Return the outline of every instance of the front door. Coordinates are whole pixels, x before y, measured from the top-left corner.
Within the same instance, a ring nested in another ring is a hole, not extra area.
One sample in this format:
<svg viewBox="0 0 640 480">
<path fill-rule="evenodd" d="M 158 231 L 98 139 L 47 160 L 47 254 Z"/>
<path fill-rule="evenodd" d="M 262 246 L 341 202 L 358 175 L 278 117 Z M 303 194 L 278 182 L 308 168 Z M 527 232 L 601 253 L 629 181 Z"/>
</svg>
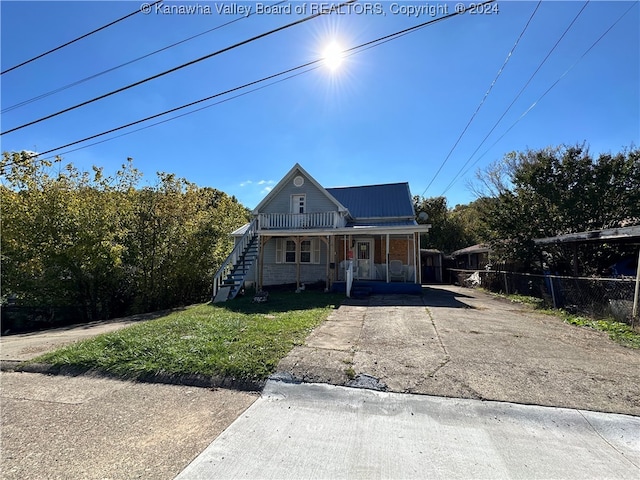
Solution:
<svg viewBox="0 0 640 480">
<path fill-rule="evenodd" d="M 373 239 L 365 239 L 363 240 L 356 240 L 355 245 L 355 267 L 354 278 L 360 280 L 367 280 L 374 279 L 375 275 L 373 257 Z"/>
</svg>

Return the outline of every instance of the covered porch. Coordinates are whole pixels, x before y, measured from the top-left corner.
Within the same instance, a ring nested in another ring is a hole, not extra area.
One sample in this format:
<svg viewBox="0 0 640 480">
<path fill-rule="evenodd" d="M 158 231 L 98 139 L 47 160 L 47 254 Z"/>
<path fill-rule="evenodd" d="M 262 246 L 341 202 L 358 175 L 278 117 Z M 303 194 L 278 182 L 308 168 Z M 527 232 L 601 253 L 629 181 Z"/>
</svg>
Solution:
<svg viewBox="0 0 640 480">
<path fill-rule="evenodd" d="M 336 237 L 335 257 L 337 261 L 331 288 L 334 291 L 349 293 L 347 289 L 347 270 L 352 263 L 353 281 L 351 287 L 356 296 L 360 294 L 379 293 L 421 293 L 421 284 L 419 236 L 416 232 L 385 232 L 353 233 Z"/>
<path fill-rule="evenodd" d="M 256 280 L 258 290 L 281 284 L 295 284 L 297 290 L 304 284 L 323 282 L 327 291 L 346 292 L 347 269 L 352 266 L 354 287 L 372 293 L 420 293 L 422 280 L 420 253 L 420 233 L 429 227 L 425 225 L 406 225 L 358 226 L 329 229 L 289 230 L 264 229 L 260 232 L 259 249 L 261 254 L 257 265 Z"/>
</svg>

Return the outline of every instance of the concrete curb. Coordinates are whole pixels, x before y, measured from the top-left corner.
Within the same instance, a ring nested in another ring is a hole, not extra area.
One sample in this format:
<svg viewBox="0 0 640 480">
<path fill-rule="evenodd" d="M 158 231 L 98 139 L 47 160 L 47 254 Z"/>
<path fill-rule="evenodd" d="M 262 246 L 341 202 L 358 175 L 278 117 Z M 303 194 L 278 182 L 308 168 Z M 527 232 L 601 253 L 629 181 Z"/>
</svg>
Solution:
<svg viewBox="0 0 640 480">
<path fill-rule="evenodd" d="M 223 388 L 241 391 L 261 392 L 267 380 L 253 380 L 222 376 L 210 376 L 194 374 L 183 375 L 163 373 L 153 374 L 147 374 L 131 377 L 123 377 L 95 369 L 59 366 L 47 364 L 13 360 L 1 360 L 0 365 L 0 371 L 13 372 L 38 373 L 49 375 L 77 376 L 84 375 L 91 377 L 98 377 L 134 381 L 144 383 L 151 383 L 199 387 L 204 388 Z"/>
</svg>

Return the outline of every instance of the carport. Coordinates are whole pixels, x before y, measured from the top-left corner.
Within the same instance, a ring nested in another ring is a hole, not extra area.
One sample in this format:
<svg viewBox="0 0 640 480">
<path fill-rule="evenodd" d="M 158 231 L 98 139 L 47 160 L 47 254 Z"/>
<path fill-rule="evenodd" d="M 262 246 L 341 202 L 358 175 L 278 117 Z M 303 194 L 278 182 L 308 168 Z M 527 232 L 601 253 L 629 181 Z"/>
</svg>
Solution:
<svg viewBox="0 0 640 480">
<path fill-rule="evenodd" d="M 621 243 L 638 247 L 637 266 L 635 281 L 635 289 L 632 315 L 635 320 L 638 316 L 640 289 L 640 225 L 589 231 L 567 234 L 544 238 L 534 239 L 534 243 L 538 245 L 571 245 L 573 253 L 573 259 L 572 263 L 574 276 L 578 276 L 578 249 L 580 245 L 590 243 Z"/>
</svg>

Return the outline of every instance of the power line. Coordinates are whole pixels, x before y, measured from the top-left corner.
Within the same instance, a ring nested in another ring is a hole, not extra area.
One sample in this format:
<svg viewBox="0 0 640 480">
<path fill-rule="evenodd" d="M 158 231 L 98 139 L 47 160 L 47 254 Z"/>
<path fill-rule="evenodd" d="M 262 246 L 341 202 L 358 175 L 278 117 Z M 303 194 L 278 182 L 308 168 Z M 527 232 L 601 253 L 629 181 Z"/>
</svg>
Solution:
<svg viewBox="0 0 640 480">
<path fill-rule="evenodd" d="M 154 55 L 187 42 L 194 39 L 222 28 L 249 17 L 256 14 L 251 11 L 248 15 L 244 15 L 210 29 L 146 54 L 116 66 L 92 75 L 66 85 L 21 102 L 3 109 L 0 113 L 5 113 L 42 99 L 70 88 L 81 84 L 96 78 Z M 283 0 L 274 4 L 277 5 L 284 3 L 289 0 Z"/>
<path fill-rule="evenodd" d="M 521 89 L 490 130 L 467 160 L 444 190 L 442 194 L 443 196 L 457 180 L 460 174 L 466 167 L 474 156 L 499 124 L 522 94 L 545 63 L 571 28 L 588 5 L 590 0 L 587 0 L 556 42 Z"/>
<path fill-rule="evenodd" d="M 102 136 L 160 117 L 195 105 L 245 88 L 260 83 L 305 67 L 321 61 L 322 60 L 316 60 L 299 66 L 256 80 L 198 100 L 173 108 L 121 126 L 78 140 L 56 148 L 41 152 L 40 155 L 46 155 L 55 151 L 65 148 Z"/>
<path fill-rule="evenodd" d="M 180 114 L 127 132 L 83 146 L 57 154 L 58 155 L 63 155 L 103 143 L 135 133 L 152 127 L 172 121 L 177 119 L 212 107 L 255 92 L 304 74 L 316 69 L 320 66 L 316 65 L 304 71 L 295 73 L 284 78 L 276 80 L 268 84 L 259 86 L 253 89 L 243 92 L 237 94 L 191 111 Z M 53 157 L 44 158 L 40 160 L 46 160 Z M 54 151 L 65 147 L 61 147 L 53 150 Z"/>
<path fill-rule="evenodd" d="M 319 63 L 323 59 L 318 59 L 248 83 L 178 107 L 111 129 L 110 130 L 39 153 L 39 155 L 46 155 L 59 150 L 112 133 L 149 120 L 207 101 L 212 99 L 277 77 Z M 466 13 L 469 8 L 463 10 L 427 21 L 415 26 L 407 28 L 391 34 L 383 36 L 343 51 L 350 56 L 380 45 L 446 19 Z M 155 125 L 167 122 L 224 102 L 280 82 L 286 79 L 282 79 L 268 85 L 243 93 L 208 106 L 203 107 L 156 123 Z M 312 67 L 307 70 L 285 78 L 289 79 L 315 69 L 316 67 Z M 106 142 L 107 141 L 134 132 L 128 132 L 124 134 L 92 144 L 93 145 Z M 483 3 L 476 6 L 492 3 L 496 0 L 488 0 Z M 139 129 L 137 131 L 154 126 L 150 125 Z M 4 166 L 10 166 L 16 162 L 11 162 Z M 75 151 L 87 146 L 71 150 Z"/>
<path fill-rule="evenodd" d="M 348 0 L 338 5 L 325 9 L 318 12 L 280 27 L 271 30 L 211 53 L 190 61 L 178 66 L 144 79 L 83 102 L 38 119 L 0 133 L 1 136 L 41 122 L 68 112 L 73 110 L 132 88 L 174 72 L 202 61 L 255 41 L 291 27 L 298 25 L 328 13 L 335 12 L 344 6 L 355 2 L 357 0 Z"/>
<path fill-rule="evenodd" d="M 583 53 L 581 57 L 572 64 L 537 100 L 535 100 L 532 104 L 486 151 L 477 159 L 469 167 L 460 177 L 466 176 L 477 163 L 481 159 L 503 138 L 545 97 L 588 53 L 609 33 L 630 10 L 638 4 L 638 2 L 634 2 L 626 11 L 622 13 L 608 29 Z M 452 182 L 447 189 L 454 183 Z"/>
<path fill-rule="evenodd" d="M 422 194 L 422 197 L 433 183 L 466 132 L 486 100 L 510 59 L 512 55 L 529 26 L 540 6 L 542 0 L 539 0 L 535 8 L 515 42 L 493 80 L 484 96 L 454 144 Z"/>
<path fill-rule="evenodd" d="M 140 8 L 118 19 L 111 22 L 83 35 L 38 55 L 32 58 L 1 72 L 0 75 L 4 74 L 19 68 L 56 51 L 61 49 L 98 32 L 107 28 L 128 18 L 141 12 Z M 150 8 L 154 5 L 162 2 L 162 0 L 157 0 L 150 4 Z"/>
</svg>

